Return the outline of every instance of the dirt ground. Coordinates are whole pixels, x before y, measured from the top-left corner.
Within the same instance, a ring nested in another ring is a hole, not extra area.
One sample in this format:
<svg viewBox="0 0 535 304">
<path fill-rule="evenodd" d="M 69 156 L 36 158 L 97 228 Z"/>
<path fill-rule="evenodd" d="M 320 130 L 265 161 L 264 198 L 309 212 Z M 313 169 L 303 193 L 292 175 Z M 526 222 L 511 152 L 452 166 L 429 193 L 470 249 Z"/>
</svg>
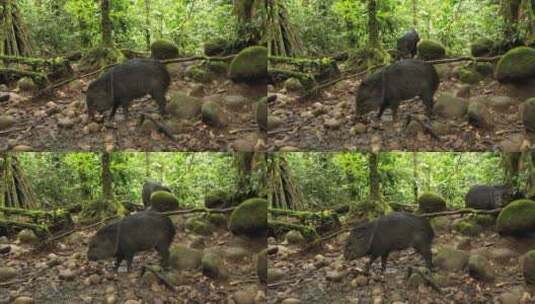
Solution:
<svg viewBox="0 0 535 304">
<path fill-rule="evenodd" d="M 212 278 L 202 274 L 201 268 L 191 269 L 177 269 L 173 267 L 160 273 L 169 281 L 174 290 L 169 287 L 151 271 L 144 271 L 144 264 L 159 271 L 159 255 L 154 251 L 140 252 L 135 257 L 132 270 L 127 274 L 125 262 L 115 273 L 112 260 L 91 262 L 86 259 L 87 242 L 96 230 L 79 231 L 57 242 L 53 248 L 37 251 L 31 246 L 19 243 L 11 238 L 0 247 L 10 246 L 10 253 L 0 255 L 3 267 L 9 267 L 16 270 L 16 278 L 0 284 L 0 303 L 12 303 L 16 297 L 31 297 L 35 303 L 126 303 L 130 304 L 141 303 L 226 303 L 239 292 L 246 293 L 260 301 L 266 297 L 265 286 L 259 283 L 256 273 L 255 253 L 265 248 L 265 240 L 246 240 L 234 236 L 225 229 L 219 228 L 209 236 L 202 236 L 183 230 L 183 221 L 176 221 L 177 233 L 172 245 L 193 246 L 204 252 L 213 252 L 223 258 L 222 275 L 218 278 Z"/>
<path fill-rule="evenodd" d="M 214 100 L 222 106 L 227 124 L 223 127 L 211 127 L 202 122 L 200 118 L 189 120 L 178 120 L 168 116 L 162 119 L 157 111 L 156 102 L 147 97 L 130 103 L 130 117 L 127 122 L 120 108 L 115 118 L 112 122 L 103 117 L 93 122 L 88 120 L 85 108 L 85 91 L 88 85 L 94 79 L 81 79 L 60 88 L 51 96 L 32 98 L 31 94 L 18 92 L 17 89 L 4 87 L 2 94 L 10 93 L 10 101 L 0 102 L 0 112 L 15 122 L 7 129 L 0 129 L 0 151 L 10 150 L 23 151 L 67 151 L 104 150 L 179 151 L 222 151 L 252 149 L 256 146 L 265 145 L 265 135 L 259 134 L 254 115 L 256 101 L 266 94 L 266 85 L 256 85 L 236 84 L 222 76 L 206 83 L 198 83 L 183 76 L 186 64 L 175 64 L 174 68 L 169 68 L 172 80 L 168 93 L 168 101 L 178 91 L 198 97 L 203 101 Z M 170 138 L 149 123 L 142 124 L 143 114 L 147 114 L 167 127 L 175 138 Z"/>
<path fill-rule="evenodd" d="M 489 77 L 475 85 L 470 85 L 469 96 L 463 98 L 468 102 L 506 96 L 508 105 L 489 106 L 492 119 L 492 127 L 483 129 L 471 125 L 467 119 L 452 119 L 435 115 L 429 120 L 424 114 L 423 104 L 419 98 L 402 102 L 399 111 L 399 122 L 393 122 L 391 111 L 387 110 L 380 121 L 376 119 L 377 111 L 369 113 L 361 123 L 355 121 L 355 93 L 364 76 L 341 81 L 323 91 L 316 99 L 299 100 L 300 94 L 287 91 L 282 85 L 270 86 L 269 93 L 278 95 L 278 100 L 271 108 L 271 114 L 281 120 L 280 127 L 270 132 L 270 150 L 281 150 L 324 151 L 343 150 L 362 150 L 463 151 L 519 150 L 532 146 L 534 141 L 525 134 L 520 114 L 519 107 L 523 101 L 535 95 L 534 85 L 515 86 L 509 85 L 502 85 Z M 464 63 L 441 65 L 441 84 L 435 96 L 435 104 L 440 94 L 447 93 L 455 96 L 463 85 L 455 76 L 455 70 Z M 419 122 L 415 126 L 407 125 L 410 120 Z M 493 99 L 486 104 L 492 104 Z M 438 136 L 435 139 L 431 133 Z"/>
<path fill-rule="evenodd" d="M 518 239 L 501 237 L 490 229 L 475 237 L 465 237 L 454 231 L 446 231 L 438 232 L 433 243 L 433 257 L 436 265 L 430 278 L 438 286 L 439 292 L 425 282 L 413 281 L 407 277 L 409 268 L 421 269 L 424 274 L 426 270 L 422 257 L 411 249 L 390 253 L 385 273 L 381 274 L 380 258 L 374 262 L 369 276 L 363 272 L 368 261 L 366 257 L 351 261 L 345 261 L 343 257 L 343 248 L 349 233 L 344 233 L 323 243 L 322 247 L 303 252 L 301 245 L 290 244 L 286 241 L 270 238 L 269 247 L 278 247 L 278 253 L 270 257 L 270 265 L 271 279 L 268 283 L 269 298 L 268 303 L 279 303 L 286 299 L 299 299 L 301 303 L 332 304 L 369 303 L 451 304 L 472 303 L 535 303 L 535 298 L 531 297 L 527 291 L 519 264 L 519 257 L 526 252 L 535 248 L 535 238 Z M 437 251 L 444 246 L 456 248 L 470 255 L 478 254 L 488 258 L 494 275 L 494 280 L 488 282 L 476 279 L 470 275 L 468 270 L 454 271 L 446 270 L 437 263 Z M 517 302 L 502 302 L 506 297 L 510 298 L 518 295 Z"/>
</svg>

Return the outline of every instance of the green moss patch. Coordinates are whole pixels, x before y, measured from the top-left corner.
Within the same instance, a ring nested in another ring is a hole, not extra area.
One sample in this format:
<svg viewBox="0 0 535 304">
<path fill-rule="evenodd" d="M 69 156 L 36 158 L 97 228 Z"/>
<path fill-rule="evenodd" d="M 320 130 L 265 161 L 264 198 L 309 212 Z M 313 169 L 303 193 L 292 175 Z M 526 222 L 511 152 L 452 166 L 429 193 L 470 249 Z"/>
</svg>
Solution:
<svg viewBox="0 0 535 304">
<path fill-rule="evenodd" d="M 422 40 L 418 45 L 417 47 L 418 51 L 418 58 L 425 60 L 432 60 L 444 58 L 446 54 L 446 50 L 443 45 L 438 42 L 430 40 Z"/>
<path fill-rule="evenodd" d="M 232 213 L 230 219 L 229 228 L 234 234 L 239 235 L 251 236 L 252 237 L 265 236 L 268 228 L 267 219 L 267 213 L 268 203 L 266 199 L 254 198 L 245 201 L 237 207 Z"/>
<path fill-rule="evenodd" d="M 505 234 L 522 234 L 535 231 L 535 202 L 531 200 L 517 200 L 506 206 L 499 214 L 496 225 L 498 232 Z"/>
<path fill-rule="evenodd" d="M 523 81 L 535 77 L 535 48 L 525 47 L 518 47 L 507 52 L 498 63 L 496 70 L 496 77 L 499 82 L 506 83 Z"/>
<path fill-rule="evenodd" d="M 179 51 L 177 45 L 172 42 L 165 40 L 157 40 L 151 44 L 151 57 L 156 59 L 163 60 L 171 59 L 179 57 Z"/>
<path fill-rule="evenodd" d="M 427 213 L 438 212 L 446 210 L 446 203 L 444 199 L 440 196 L 437 194 L 429 192 L 426 192 L 421 195 L 418 199 L 419 211 L 423 213 Z"/>
<path fill-rule="evenodd" d="M 266 79 L 268 75 L 267 71 L 268 57 L 268 52 L 267 48 L 260 46 L 253 46 L 243 50 L 235 57 L 230 66 L 229 75 L 232 80 L 244 82 L 254 82 Z"/>
</svg>

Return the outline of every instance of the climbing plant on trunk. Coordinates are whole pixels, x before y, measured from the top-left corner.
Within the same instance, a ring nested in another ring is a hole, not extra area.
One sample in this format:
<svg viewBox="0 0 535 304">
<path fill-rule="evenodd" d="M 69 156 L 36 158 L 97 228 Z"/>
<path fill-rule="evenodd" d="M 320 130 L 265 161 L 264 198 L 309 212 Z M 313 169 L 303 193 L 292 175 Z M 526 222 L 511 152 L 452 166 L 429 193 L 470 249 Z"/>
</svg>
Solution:
<svg viewBox="0 0 535 304">
<path fill-rule="evenodd" d="M 0 2 L 0 38 L 2 42 L 0 45 L 0 54 L 4 55 L 21 56 L 30 56 L 32 53 L 32 49 L 27 30 L 17 6 L 17 2 L 13 0 L 5 0 Z"/>
<path fill-rule="evenodd" d="M 0 207 L 6 207 L 24 209 L 35 209 L 38 205 L 36 196 L 22 168 L 19 164 L 16 154 L 2 154 L 0 160 L 0 175 L 1 179 L 0 184 Z"/>
</svg>

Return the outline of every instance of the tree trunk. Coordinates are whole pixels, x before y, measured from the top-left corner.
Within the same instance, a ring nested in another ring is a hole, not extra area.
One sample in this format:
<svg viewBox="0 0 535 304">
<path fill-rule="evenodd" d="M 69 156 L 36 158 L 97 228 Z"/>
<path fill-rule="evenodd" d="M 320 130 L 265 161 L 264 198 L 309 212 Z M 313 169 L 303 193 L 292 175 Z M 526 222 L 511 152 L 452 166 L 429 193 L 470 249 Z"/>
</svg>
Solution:
<svg viewBox="0 0 535 304">
<path fill-rule="evenodd" d="M 412 152 L 413 172 L 413 180 L 412 184 L 413 188 L 414 199 L 415 203 L 417 201 L 419 196 L 418 185 L 418 167 L 419 163 L 418 158 L 418 153 L 416 152 Z"/>
<path fill-rule="evenodd" d="M 24 209 L 34 209 L 38 207 L 36 196 L 24 172 L 17 159 L 16 154 L 3 154 L 0 163 L 0 192 L 1 200 L 0 198 L 1 207 L 6 207 Z"/>
<path fill-rule="evenodd" d="M 19 56 L 32 56 L 32 51 L 26 27 L 23 22 L 19 11 L 16 2 L 12 0 L 4 0 L 0 2 L 0 54 L 4 55 Z"/>
<path fill-rule="evenodd" d="M 145 152 L 145 177 L 146 179 L 150 179 L 151 175 L 150 168 L 151 161 L 150 160 L 150 152 Z"/>
<path fill-rule="evenodd" d="M 113 42 L 112 37 L 112 25 L 110 17 L 110 1 L 108 0 L 101 0 L 101 24 L 102 38 L 102 42 L 105 47 L 111 47 Z"/>
<path fill-rule="evenodd" d="M 101 178 L 103 195 L 104 199 L 108 201 L 112 200 L 113 196 L 112 189 L 112 177 L 110 167 L 111 161 L 110 154 L 107 152 L 102 152 L 101 157 Z"/>
<path fill-rule="evenodd" d="M 418 26 L 417 7 L 417 0 L 412 0 L 412 9 L 413 27 L 416 29 Z"/>
<path fill-rule="evenodd" d="M 368 0 L 368 32 L 369 36 L 368 43 L 369 48 L 374 49 L 378 48 L 379 46 L 379 32 L 377 16 L 377 4 L 376 0 Z"/>
<path fill-rule="evenodd" d="M 151 4 L 150 0 L 146 0 L 144 1 L 145 7 L 145 39 L 147 50 L 150 50 L 151 44 L 151 29 L 150 20 Z"/>
<path fill-rule="evenodd" d="M 374 202 L 379 202 L 380 200 L 380 180 L 378 170 L 378 154 L 374 153 L 369 153 L 368 161 L 369 173 L 370 194 L 369 199 Z"/>
</svg>

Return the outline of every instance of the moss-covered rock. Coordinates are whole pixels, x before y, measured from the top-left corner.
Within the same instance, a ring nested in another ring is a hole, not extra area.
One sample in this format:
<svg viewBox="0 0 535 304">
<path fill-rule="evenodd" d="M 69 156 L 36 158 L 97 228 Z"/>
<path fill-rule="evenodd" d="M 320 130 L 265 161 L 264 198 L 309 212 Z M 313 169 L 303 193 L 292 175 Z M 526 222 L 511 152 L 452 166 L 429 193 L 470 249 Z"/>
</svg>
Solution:
<svg viewBox="0 0 535 304">
<path fill-rule="evenodd" d="M 11 280 L 17 277 L 18 273 L 19 272 L 15 269 L 11 267 L 0 267 L 0 282 L 6 282 Z"/>
<path fill-rule="evenodd" d="M 12 127 L 16 122 L 15 118 L 11 117 L 13 116 L 4 115 L 0 115 L 0 131 L 6 130 Z"/>
<path fill-rule="evenodd" d="M 217 227 L 226 226 L 227 222 L 225 215 L 221 214 L 212 213 L 207 215 L 207 221 Z"/>
<path fill-rule="evenodd" d="M 37 90 L 37 86 L 31 77 L 24 77 L 20 79 L 19 79 L 17 83 L 17 86 L 20 92 L 29 93 L 35 92 Z"/>
<path fill-rule="evenodd" d="M 229 63 L 222 61 L 207 61 L 204 66 L 205 66 L 206 70 L 213 73 L 217 75 L 227 75 L 229 68 Z"/>
<path fill-rule="evenodd" d="M 525 281 L 527 286 L 535 287 L 535 250 L 530 250 L 532 251 L 529 251 L 523 256 L 522 261 L 522 269 Z"/>
<path fill-rule="evenodd" d="M 284 87 L 288 93 L 302 93 L 304 89 L 304 87 L 301 83 L 299 79 L 295 78 L 288 78 L 284 83 Z"/>
<path fill-rule="evenodd" d="M 427 213 L 438 212 L 446 210 L 446 203 L 444 199 L 440 196 L 438 194 L 427 192 L 428 193 L 423 193 L 418 199 L 419 211 L 423 213 Z"/>
<path fill-rule="evenodd" d="M 525 130 L 529 133 L 535 133 L 535 97 L 529 99 L 524 102 L 521 108 L 522 110 L 522 117 L 523 123 Z"/>
<path fill-rule="evenodd" d="M 464 235 L 469 236 L 477 236 L 483 231 L 483 227 L 480 225 L 474 222 L 472 219 L 468 218 L 464 218 L 458 220 L 454 222 L 453 227 L 455 230 Z"/>
<path fill-rule="evenodd" d="M 232 47 L 232 42 L 227 41 L 226 39 L 220 38 L 215 38 L 215 39 L 208 41 L 204 43 L 204 54 L 207 56 L 220 56 L 226 53 L 228 49 Z"/>
<path fill-rule="evenodd" d="M 490 54 L 493 47 L 494 43 L 491 39 L 487 38 L 481 38 L 472 43 L 471 48 L 471 52 L 472 56 L 477 57 L 481 57 L 486 56 Z"/>
<path fill-rule="evenodd" d="M 438 42 L 430 40 L 422 40 L 418 45 L 417 47 L 418 51 L 418 57 L 419 59 L 428 60 L 434 60 L 444 58 L 446 54 L 446 50 L 443 45 Z"/>
<path fill-rule="evenodd" d="M 186 220 L 185 224 L 185 228 L 195 233 L 200 235 L 207 236 L 211 235 L 215 229 L 215 228 L 212 224 L 207 222 L 200 218 L 196 217 L 191 217 Z"/>
<path fill-rule="evenodd" d="M 230 218 L 229 227 L 230 231 L 237 235 L 243 235 L 253 237 L 258 237 L 265 236 L 268 228 L 267 219 L 267 213 L 268 203 L 266 199 L 254 198 L 245 201 L 238 206 L 232 213 Z"/>
<path fill-rule="evenodd" d="M 296 245 L 300 245 L 304 243 L 305 242 L 305 238 L 303 236 L 300 231 L 294 230 L 290 230 L 290 231 L 286 233 L 285 237 L 286 241 L 290 244 Z"/>
<path fill-rule="evenodd" d="M 171 267 L 175 269 L 180 270 L 196 269 L 200 267 L 203 255 L 202 251 L 190 248 L 180 245 L 173 245 L 170 249 L 170 254 L 169 263 Z"/>
<path fill-rule="evenodd" d="M 195 81 L 202 83 L 208 83 L 212 81 L 217 77 L 214 73 L 209 71 L 204 67 L 200 65 L 192 65 L 187 68 L 184 72 L 184 76 Z"/>
<path fill-rule="evenodd" d="M 231 195 L 228 193 L 222 190 L 216 190 L 206 194 L 204 202 L 205 207 L 211 209 L 217 209 L 222 208 L 225 206 L 227 206 L 231 199 Z"/>
<path fill-rule="evenodd" d="M 459 80 L 464 83 L 471 84 L 475 84 L 483 80 L 483 76 L 478 72 L 474 69 L 468 68 L 460 68 L 458 72 Z"/>
<path fill-rule="evenodd" d="M 468 103 L 464 100 L 447 93 L 442 93 L 444 94 L 439 95 L 434 106 L 434 112 L 440 116 L 449 119 L 462 119 L 466 114 L 468 107 Z"/>
<path fill-rule="evenodd" d="M 163 212 L 177 210 L 179 207 L 179 203 L 177 198 L 173 194 L 166 191 L 156 191 L 151 194 L 150 200 L 150 204 L 152 209 L 159 212 Z"/>
<path fill-rule="evenodd" d="M 535 229 L 535 201 L 525 199 L 515 201 L 503 208 L 499 215 L 496 223 L 498 232 L 505 234 L 522 234 L 534 231 Z"/>
<path fill-rule="evenodd" d="M 225 277 L 223 267 L 223 262 L 220 257 L 220 255 L 215 252 L 207 252 L 203 257 L 201 263 L 201 268 L 204 275 L 213 279 L 216 279 Z"/>
<path fill-rule="evenodd" d="M 474 70 L 484 77 L 488 77 L 493 75 L 494 74 L 494 70 L 495 68 L 493 64 L 488 62 L 477 62 L 473 67 Z"/>
<path fill-rule="evenodd" d="M 438 249 L 435 259 L 434 257 L 434 263 L 440 268 L 449 271 L 454 272 L 464 270 L 467 265 L 469 257 L 469 254 L 461 250 L 459 250 L 449 247 L 442 247 Z"/>
<path fill-rule="evenodd" d="M 478 128 L 487 129 L 493 129 L 493 121 L 492 116 L 488 108 L 483 103 L 475 102 L 471 102 L 468 107 L 467 114 L 467 118 L 470 124 Z"/>
<path fill-rule="evenodd" d="M 177 45 L 170 41 L 164 40 L 157 40 L 152 43 L 150 48 L 151 50 L 151 57 L 156 59 L 163 60 L 171 59 L 179 57 L 179 51 Z"/>
<path fill-rule="evenodd" d="M 449 221 L 448 217 L 435 217 L 430 220 L 430 223 L 432 227 L 435 232 L 448 232 L 450 229 L 450 219 Z"/>
<path fill-rule="evenodd" d="M 36 235 L 33 230 L 29 229 L 23 229 L 17 234 L 17 238 L 21 243 L 30 244 L 34 244 L 38 242 L 40 240 L 39 239 Z"/>
<path fill-rule="evenodd" d="M 475 254 L 470 256 L 467 265 L 470 276 L 478 280 L 489 282 L 494 280 L 495 276 L 493 269 L 494 269 L 488 260 L 484 256 Z"/>
<path fill-rule="evenodd" d="M 199 117 L 201 113 L 202 104 L 202 100 L 198 98 L 188 95 L 182 92 L 176 92 L 171 94 L 171 98 L 167 104 L 166 109 L 167 113 L 171 114 L 173 118 L 179 119 L 183 119 L 190 120 L 195 119 Z"/>
<path fill-rule="evenodd" d="M 201 112 L 202 121 L 206 124 L 212 127 L 221 128 L 226 126 L 227 122 L 227 118 L 223 110 L 216 101 L 207 101 L 202 105 Z"/>
<path fill-rule="evenodd" d="M 497 217 L 493 215 L 479 214 L 477 214 L 472 216 L 474 223 L 475 223 L 482 226 L 483 227 L 493 227 L 495 226 Z"/>
<path fill-rule="evenodd" d="M 86 52 L 83 56 L 80 62 L 80 70 L 95 70 L 116 63 L 125 61 L 127 59 L 122 52 L 118 48 L 112 47 L 106 47 L 98 46 Z"/>
<path fill-rule="evenodd" d="M 516 82 L 521 82 L 535 77 L 535 48 L 525 47 L 519 47 L 511 50 L 504 55 L 498 63 L 496 70 L 496 77 L 498 81 L 503 83 Z"/>
<path fill-rule="evenodd" d="M 229 75 L 232 80 L 243 82 L 251 82 L 264 81 L 268 75 L 267 71 L 268 57 L 267 59 L 268 53 L 267 48 L 262 46 L 253 46 L 243 50 L 235 57 L 230 66 Z"/>
</svg>

